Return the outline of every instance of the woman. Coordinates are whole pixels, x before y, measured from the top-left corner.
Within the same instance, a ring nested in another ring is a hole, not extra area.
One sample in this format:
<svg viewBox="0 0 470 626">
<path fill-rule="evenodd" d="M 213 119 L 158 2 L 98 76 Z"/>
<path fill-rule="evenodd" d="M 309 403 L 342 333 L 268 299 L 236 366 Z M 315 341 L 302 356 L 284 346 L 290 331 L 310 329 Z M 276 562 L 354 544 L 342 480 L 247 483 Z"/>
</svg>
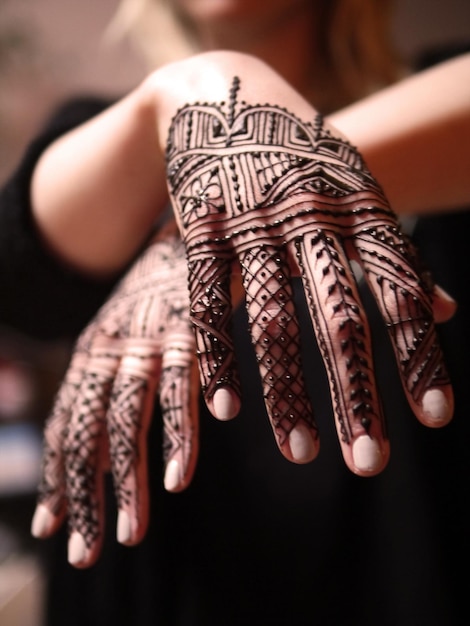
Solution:
<svg viewBox="0 0 470 626">
<path fill-rule="evenodd" d="M 268 444 L 262 420 L 251 419 L 248 426 L 242 416 L 225 426 L 231 431 L 222 444 L 214 421 L 202 419 L 201 455 L 192 487 L 176 497 L 160 493 L 159 481 L 151 488 L 152 526 L 141 547 L 125 554 L 110 541 L 96 567 L 65 582 L 67 594 L 76 594 L 77 606 L 69 595 L 67 612 L 72 605 L 79 621 L 121 622 L 202 623 L 280 623 L 344 622 L 397 624 L 419 622 L 450 623 L 458 602 L 442 593 L 455 568 L 445 566 L 453 541 L 439 532 L 442 516 L 429 514 L 433 507 L 445 501 L 453 491 L 442 489 L 438 479 L 445 480 L 435 466 L 432 434 L 428 445 L 422 445 L 423 433 L 417 431 L 410 417 L 390 424 L 391 433 L 401 444 L 386 473 L 368 482 L 357 479 L 338 465 L 328 419 L 321 423 L 322 454 L 314 463 L 300 468 L 286 464 Z M 134 123 L 122 124 L 121 114 L 129 113 L 137 100 L 131 96 L 97 121 L 62 140 L 63 148 L 72 137 L 68 161 L 61 151 L 61 187 L 56 176 L 47 178 L 48 164 L 54 164 L 54 145 L 36 167 L 33 182 L 33 210 L 37 226 L 53 251 L 82 272 L 66 275 L 48 260 L 46 280 L 53 270 L 62 274 L 62 285 L 72 279 L 88 296 L 89 282 L 83 279 L 83 271 L 96 276 L 116 273 L 144 241 L 155 219 L 154 206 L 146 201 L 159 195 L 152 185 L 162 165 L 147 131 L 146 116 L 126 118 Z M 355 135 L 354 109 L 336 115 L 337 125 L 361 147 L 374 173 L 398 175 L 390 158 L 402 151 L 381 150 L 376 133 L 369 144 Z M 427 204 L 428 196 L 422 196 L 430 185 L 417 185 L 416 195 L 406 193 L 396 180 L 382 184 L 396 209 L 419 210 L 418 201 Z M 86 168 L 95 169 L 95 161 L 107 173 L 109 193 L 100 194 L 99 213 L 92 199 L 93 181 Z M 249 389 L 255 379 L 247 365 L 242 372 L 242 388 L 248 390 L 250 413 L 264 412 L 262 399 Z M 30 166 L 19 174 L 25 182 L 45 144 L 62 132 L 69 120 L 62 118 L 30 158 Z M 446 188 L 446 199 L 456 206 L 468 197 L 468 189 L 460 183 Z M 391 415 L 405 412 L 406 401 L 394 393 L 383 400 Z M 106 133 L 106 123 L 115 143 L 88 143 L 94 131 Z M 144 166 L 135 171 L 118 169 L 119 149 L 126 159 Z M 211 15 L 212 33 L 227 33 L 227 26 L 219 15 Z M 95 149 L 76 170 L 78 148 L 92 145 Z M 256 45 L 263 20 L 263 14 L 251 17 Z M 91 614 L 77 602 L 85 595 L 96 608 Z M 86 206 L 92 211 L 93 238 L 86 227 Z M 431 207 L 438 208 L 445 198 L 430 192 Z M 405 447 L 417 436 L 420 443 L 409 456 Z M 64 574 L 59 581 L 53 578 L 51 589 L 59 596 Z M 5 193 L 24 193 L 17 180 Z M 313 401 L 319 421 L 324 397 Z M 110 585 L 109 593 L 94 583 L 94 576 Z M 370 123 L 374 100 L 362 110 Z M 455 452 L 464 439 L 452 439 L 448 448 Z M 315 380 L 323 367 L 317 362 L 311 366 Z M 40 203 L 50 190 L 58 201 Z M 436 483 L 427 483 L 428 471 L 435 472 Z M 448 165 L 449 153 L 444 146 L 441 158 Z M 122 606 L 118 601 L 120 588 L 127 596 Z M 434 145 L 428 126 L 422 134 Z M 109 567 L 115 558 L 124 563 L 118 568 Z M 310 44 L 311 39 L 297 37 L 296 43 Z M 109 211 L 113 214 L 113 231 L 109 230 Z M 439 541 L 439 555 L 429 548 Z M 299 78 L 294 85 L 306 95 Z M 245 456 L 243 464 L 237 462 L 240 450 Z M 127 216 L 132 208 L 133 220 L 129 226 Z M 427 167 L 425 150 L 420 165 Z M 201 31 L 207 27 L 207 20 L 201 20 Z M 278 20 L 278 26 L 288 24 L 288 20 Z M 75 213 L 77 227 L 70 228 Z M 98 110 L 101 104 L 86 104 Z M 277 36 L 277 49 L 283 49 Z M 385 152 L 388 162 L 379 158 Z"/>
</svg>

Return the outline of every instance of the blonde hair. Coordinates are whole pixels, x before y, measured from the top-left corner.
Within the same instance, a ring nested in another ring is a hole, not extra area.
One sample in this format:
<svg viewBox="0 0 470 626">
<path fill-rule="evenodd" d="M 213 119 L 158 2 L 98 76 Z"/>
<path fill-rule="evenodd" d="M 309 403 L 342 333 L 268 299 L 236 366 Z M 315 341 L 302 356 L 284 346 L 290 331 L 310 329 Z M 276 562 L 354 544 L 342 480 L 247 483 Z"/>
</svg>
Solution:
<svg viewBox="0 0 470 626">
<path fill-rule="evenodd" d="M 320 13 L 315 35 L 319 43 L 323 72 L 318 81 L 322 97 L 323 112 L 327 112 L 348 104 L 396 80 L 404 69 L 393 44 L 390 29 L 393 0 L 316 0 Z M 200 51 L 193 29 L 174 9 L 173 4 L 167 0 L 122 0 L 107 32 L 107 38 L 114 40 L 128 35 L 153 68 L 191 55 Z"/>
</svg>

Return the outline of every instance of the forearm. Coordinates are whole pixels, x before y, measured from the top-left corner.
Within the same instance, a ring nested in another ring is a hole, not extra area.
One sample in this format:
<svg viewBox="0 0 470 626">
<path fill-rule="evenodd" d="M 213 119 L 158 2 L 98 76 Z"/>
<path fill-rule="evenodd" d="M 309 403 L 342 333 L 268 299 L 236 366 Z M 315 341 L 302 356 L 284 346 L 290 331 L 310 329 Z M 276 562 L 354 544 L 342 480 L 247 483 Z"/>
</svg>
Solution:
<svg viewBox="0 0 470 626">
<path fill-rule="evenodd" d="M 163 158 L 156 145 L 154 113 L 142 99 L 141 90 L 137 89 L 125 98 L 88 122 L 66 134 L 52 144 L 44 153 L 36 166 L 31 189 L 33 215 L 39 229 L 46 242 L 59 258 L 80 270 L 95 276 L 111 274 L 121 269 L 132 257 L 147 237 L 152 224 L 167 202 Z"/>
<path fill-rule="evenodd" d="M 346 135 L 353 144 L 357 146 L 365 158 L 373 174 L 380 182 L 394 209 L 399 213 L 416 213 L 468 206 L 470 200 L 470 53 L 407 79 L 330 116 L 328 121 Z"/>
<path fill-rule="evenodd" d="M 100 115 L 54 142 L 39 160 L 33 179 L 32 190 L 33 215 L 45 240 L 58 256 L 80 270 L 99 276 L 115 273 L 131 259 L 148 235 L 152 224 L 168 201 L 164 165 L 164 143 L 171 116 L 161 102 L 160 94 L 172 93 L 171 108 L 173 112 L 193 95 L 213 100 L 226 90 L 226 83 L 246 65 L 246 58 L 215 54 L 216 65 L 212 68 L 210 55 L 158 71 L 141 87 Z M 470 186 L 468 149 L 470 138 L 470 54 L 402 82 L 333 115 L 328 120 L 360 149 L 373 173 L 381 183 L 395 210 L 400 213 L 414 213 L 464 205 L 470 203 Z M 294 99 L 290 106 L 300 117 L 309 107 L 302 98 Z M 270 80 L 266 79 L 266 99 L 270 97 Z M 254 68 L 259 71 L 269 78 L 269 68 Z M 214 67 L 216 79 L 209 78 Z M 256 80 L 256 90 L 264 90 Z M 179 80 L 176 85 L 175 66 Z"/>
</svg>

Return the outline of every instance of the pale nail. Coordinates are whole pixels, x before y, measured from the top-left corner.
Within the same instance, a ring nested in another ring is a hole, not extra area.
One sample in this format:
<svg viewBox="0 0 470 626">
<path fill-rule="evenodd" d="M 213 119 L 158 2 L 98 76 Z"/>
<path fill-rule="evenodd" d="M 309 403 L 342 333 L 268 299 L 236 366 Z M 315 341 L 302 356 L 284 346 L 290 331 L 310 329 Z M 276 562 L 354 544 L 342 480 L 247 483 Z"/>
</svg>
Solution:
<svg viewBox="0 0 470 626">
<path fill-rule="evenodd" d="M 126 544 L 131 539 L 132 533 L 132 528 L 131 521 L 130 517 L 127 512 L 123 510 L 119 510 L 117 524 L 117 539 L 119 543 Z"/>
<path fill-rule="evenodd" d="M 294 460 L 301 463 L 313 460 L 317 453 L 317 443 L 314 439 L 310 430 L 306 426 L 305 424 L 297 424 L 292 430 L 289 435 L 289 443 L 292 456 Z"/>
<path fill-rule="evenodd" d="M 445 395 L 440 389 L 430 389 L 423 395 L 422 408 L 425 415 L 436 421 L 441 421 L 448 418 L 449 414 L 449 405 Z"/>
<path fill-rule="evenodd" d="M 180 486 L 180 470 L 179 463 L 175 459 L 171 459 L 166 468 L 164 479 L 164 486 L 167 491 L 172 491 L 176 489 Z"/>
<path fill-rule="evenodd" d="M 358 470 L 371 472 L 380 469 L 383 464 L 383 455 L 377 441 L 367 435 L 364 435 L 357 438 L 354 442 L 352 448 L 352 453 L 354 465 Z"/>
<path fill-rule="evenodd" d="M 77 532 L 73 532 L 70 537 L 68 545 L 68 558 L 69 562 L 73 565 L 77 565 L 85 561 L 87 554 L 87 549 L 85 541 L 82 535 Z"/>
<path fill-rule="evenodd" d="M 39 538 L 45 537 L 49 534 L 50 530 L 53 525 L 55 519 L 51 512 L 44 505 L 40 504 L 36 508 L 33 517 L 31 525 L 31 533 L 34 537 Z"/>
<path fill-rule="evenodd" d="M 219 420 L 226 421 L 231 419 L 237 415 L 240 407 L 238 398 L 229 388 L 219 388 L 215 393 L 213 399 L 213 406 L 215 415 Z"/>
</svg>

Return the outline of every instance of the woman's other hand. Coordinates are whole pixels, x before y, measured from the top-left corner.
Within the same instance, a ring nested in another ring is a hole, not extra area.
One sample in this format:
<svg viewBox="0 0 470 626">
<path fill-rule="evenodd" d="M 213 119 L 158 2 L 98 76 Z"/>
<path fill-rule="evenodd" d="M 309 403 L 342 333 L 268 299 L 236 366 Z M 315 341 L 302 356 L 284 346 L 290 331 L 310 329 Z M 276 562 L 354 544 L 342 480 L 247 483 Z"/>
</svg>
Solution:
<svg viewBox="0 0 470 626">
<path fill-rule="evenodd" d="M 150 244 L 79 338 L 45 430 L 45 442 L 39 500 L 32 526 L 33 535 L 44 538 L 54 533 L 67 515 L 69 526 L 69 561 L 77 567 L 88 567 L 98 557 L 103 531 L 103 474 L 111 468 L 118 507 L 117 539 L 128 546 L 139 542 L 145 533 L 148 519 L 147 466 L 147 432 L 157 394 L 163 414 L 164 440 L 165 487 L 170 491 L 180 491 L 190 483 L 195 466 L 198 447 L 198 383 L 194 336 L 190 326 L 187 287 L 187 264 L 178 230 L 173 221 Z"/>
</svg>

